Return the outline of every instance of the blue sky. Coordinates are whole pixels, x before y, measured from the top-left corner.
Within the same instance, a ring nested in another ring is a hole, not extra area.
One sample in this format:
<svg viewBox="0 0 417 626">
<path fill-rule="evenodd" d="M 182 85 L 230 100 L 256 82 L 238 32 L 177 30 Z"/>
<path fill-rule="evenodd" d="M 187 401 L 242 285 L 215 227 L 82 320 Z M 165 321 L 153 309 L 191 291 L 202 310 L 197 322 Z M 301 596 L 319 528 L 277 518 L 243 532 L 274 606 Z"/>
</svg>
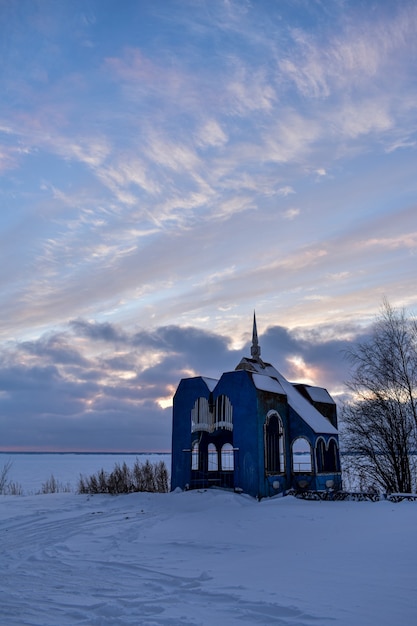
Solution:
<svg viewBox="0 0 417 626">
<path fill-rule="evenodd" d="M 386 296 L 393 306 L 416 310 L 417 194 L 417 2 L 405 0 L 384 2 L 291 0 L 272 1 L 51 1 L 4 0 L 0 5 L 0 207 L 1 275 L 0 448 L 153 450 L 170 448 L 170 398 L 181 377 L 199 374 L 217 376 L 236 365 L 249 348 L 252 314 L 256 308 L 262 355 L 291 379 L 322 384 L 338 397 L 348 374 L 342 350 L 368 328 Z"/>
</svg>

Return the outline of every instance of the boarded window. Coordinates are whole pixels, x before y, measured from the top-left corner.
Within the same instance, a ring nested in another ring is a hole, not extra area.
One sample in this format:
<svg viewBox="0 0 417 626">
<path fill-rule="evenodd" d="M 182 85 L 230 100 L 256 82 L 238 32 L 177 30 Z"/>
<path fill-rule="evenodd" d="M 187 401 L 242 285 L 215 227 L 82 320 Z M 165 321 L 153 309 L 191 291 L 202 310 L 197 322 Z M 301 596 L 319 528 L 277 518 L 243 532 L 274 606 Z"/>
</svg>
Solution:
<svg viewBox="0 0 417 626">
<path fill-rule="evenodd" d="M 233 430 L 233 410 L 232 405 L 228 397 L 224 395 L 219 395 L 216 400 L 215 417 L 215 428 L 220 428 L 229 430 Z"/>
<path fill-rule="evenodd" d="M 210 413 L 208 400 L 204 397 L 198 397 L 195 402 L 191 414 L 192 432 L 201 431 L 205 431 L 209 432 L 213 430 L 213 415 L 214 414 Z"/>
</svg>

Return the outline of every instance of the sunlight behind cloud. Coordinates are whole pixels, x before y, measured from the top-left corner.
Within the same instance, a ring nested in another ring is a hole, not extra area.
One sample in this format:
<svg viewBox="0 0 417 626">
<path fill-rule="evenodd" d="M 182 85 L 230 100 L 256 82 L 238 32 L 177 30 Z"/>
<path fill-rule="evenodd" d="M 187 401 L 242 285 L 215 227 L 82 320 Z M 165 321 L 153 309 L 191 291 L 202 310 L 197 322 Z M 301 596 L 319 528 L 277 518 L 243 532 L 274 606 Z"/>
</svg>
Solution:
<svg viewBox="0 0 417 626">
<path fill-rule="evenodd" d="M 290 367 L 290 374 L 292 382 L 303 382 L 312 385 L 316 385 L 319 372 L 318 369 L 307 365 L 301 356 L 293 356 L 287 358 L 287 362 L 289 363 Z"/>
</svg>

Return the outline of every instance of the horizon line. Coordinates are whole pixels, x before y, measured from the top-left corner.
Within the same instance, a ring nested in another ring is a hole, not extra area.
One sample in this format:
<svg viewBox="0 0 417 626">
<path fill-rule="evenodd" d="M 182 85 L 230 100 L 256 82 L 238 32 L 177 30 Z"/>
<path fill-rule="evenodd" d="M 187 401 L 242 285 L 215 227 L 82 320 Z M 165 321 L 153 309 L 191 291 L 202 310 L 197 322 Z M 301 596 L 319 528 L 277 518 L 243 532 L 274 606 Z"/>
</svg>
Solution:
<svg viewBox="0 0 417 626">
<path fill-rule="evenodd" d="M 84 449 L 62 449 L 28 448 L 11 447 L 11 448 L 0 449 L 0 454 L 75 454 L 121 454 L 132 455 L 136 454 L 140 455 L 145 454 L 170 454 L 172 450 L 143 450 L 139 451 L 131 450 L 116 450 L 102 449 L 98 450 Z"/>
</svg>

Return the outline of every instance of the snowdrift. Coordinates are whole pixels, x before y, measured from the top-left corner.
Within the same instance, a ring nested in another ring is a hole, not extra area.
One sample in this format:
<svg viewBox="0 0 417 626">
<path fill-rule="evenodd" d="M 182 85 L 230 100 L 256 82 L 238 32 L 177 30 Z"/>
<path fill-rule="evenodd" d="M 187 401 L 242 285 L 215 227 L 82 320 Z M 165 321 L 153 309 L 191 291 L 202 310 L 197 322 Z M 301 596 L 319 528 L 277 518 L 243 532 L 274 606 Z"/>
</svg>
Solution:
<svg viewBox="0 0 417 626">
<path fill-rule="evenodd" d="M 1 584 L 0 622 L 2 626 L 43 626 L 206 625 L 277 624 L 281 625 L 412 626 L 417 623 L 417 564 L 416 555 L 417 502 L 307 502 L 290 497 L 256 501 L 244 495 L 212 490 L 200 492 L 115 496 L 62 494 L 0 498 Z"/>
</svg>

